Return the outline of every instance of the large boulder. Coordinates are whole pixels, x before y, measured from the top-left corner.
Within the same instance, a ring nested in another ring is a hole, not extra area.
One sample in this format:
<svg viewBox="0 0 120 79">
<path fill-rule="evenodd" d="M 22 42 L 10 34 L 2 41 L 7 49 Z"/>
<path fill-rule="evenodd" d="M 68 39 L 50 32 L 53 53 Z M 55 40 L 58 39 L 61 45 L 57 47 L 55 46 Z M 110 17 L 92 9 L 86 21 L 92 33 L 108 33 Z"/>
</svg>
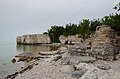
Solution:
<svg viewBox="0 0 120 79">
<path fill-rule="evenodd" d="M 67 37 L 63 35 L 62 34 L 59 38 L 60 42 L 64 44 L 66 43 L 67 39 Z"/>
<path fill-rule="evenodd" d="M 60 70 L 61 72 L 65 73 L 70 74 L 75 71 L 75 67 L 71 65 L 65 65 L 61 67 Z"/>
<path fill-rule="evenodd" d="M 78 37 L 80 36 L 76 35 L 70 35 L 66 37 L 67 36 L 61 35 L 59 38 L 60 42 L 64 44 L 66 43 L 70 44 L 74 44 L 81 43 L 81 41 L 82 39 Z"/>
<path fill-rule="evenodd" d="M 80 71 L 76 71 L 71 74 L 71 77 L 78 78 L 82 77 L 83 76 L 85 72 L 82 70 L 78 70 Z"/>
<path fill-rule="evenodd" d="M 93 64 L 81 63 L 79 63 L 79 64 L 75 66 L 77 70 L 81 70 L 85 71 L 97 69 Z"/>
<path fill-rule="evenodd" d="M 94 70 L 89 70 L 80 78 L 83 79 L 112 79 L 114 78 L 110 78 L 109 75 L 106 71 L 98 70 L 100 69 L 96 69 Z"/>
<path fill-rule="evenodd" d="M 81 43 L 81 37 L 80 39 L 78 35 L 70 35 L 66 38 L 68 39 L 68 43 L 76 44 L 77 43 Z"/>
<path fill-rule="evenodd" d="M 51 43 L 51 40 L 49 35 L 45 34 L 30 34 L 32 35 L 28 35 L 18 36 L 16 40 L 17 44 L 46 44 Z"/>
<path fill-rule="evenodd" d="M 103 26 L 98 26 L 96 29 L 94 36 L 92 39 L 91 44 L 92 48 L 91 46 L 92 54 L 92 55 L 98 59 L 108 60 L 112 60 L 115 59 L 115 55 L 119 53 L 117 52 L 116 51 L 116 45 L 115 47 L 116 41 L 116 34 L 114 30 L 112 29 L 110 28 L 112 27 L 105 25 L 101 25 Z"/>
</svg>

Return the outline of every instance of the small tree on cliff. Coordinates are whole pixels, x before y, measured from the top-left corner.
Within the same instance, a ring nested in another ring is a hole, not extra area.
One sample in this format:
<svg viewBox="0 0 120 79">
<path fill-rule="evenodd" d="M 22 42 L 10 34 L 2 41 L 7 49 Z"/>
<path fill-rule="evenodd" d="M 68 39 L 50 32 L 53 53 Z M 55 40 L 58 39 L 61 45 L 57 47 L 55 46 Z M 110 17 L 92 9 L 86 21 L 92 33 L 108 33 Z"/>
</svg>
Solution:
<svg viewBox="0 0 120 79">
<path fill-rule="evenodd" d="M 90 29 L 93 33 L 96 29 L 96 27 L 101 25 L 101 23 L 99 19 L 95 19 L 91 21 L 90 24 Z"/>
<path fill-rule="evenodd" d="M 115 5 L 116 6 L 112 8 L 118 11 L 120 11 L 120 1 L 119 3 Z"/>
<path fill-rule="evenodd" d="M 69 23 L 70 24 L 66 24 L 64 34 L 65 36 L 72 35 L 76 35 L 77 33 L 76 29 L 77 31 L 77 24 L 73 24 Z"/>
<path fill-rule="evenodd" d="M 89 19 L 84 19 L 83 21 L 79 23 L 78 27 L 77 31 L 78 29 L 78 34 L 82 36 L 81 37 L 85 40 L 88 36 L 89 38 L 89 36 L 91 33 L 91 31 L 89 26 L 90 22 Z"/>
<path fill-rule="evenodd" d="M 111 26 L 111 28 L 115 30 L 118 34 L 119 36 L 120 34 L 120 14 L 116 13 L 117 14 L 112 14 L 108 16 L 106 16 L 101 19 L 102 24 L 103 24 Z"/>
<path fill-rule="evenodd" d="M 59 40 L 59 36 L 62 35 L 63 35 L 64 31 L 64 27 L 62 26 L 51 26 L 51 27 L 48 31 L 48 33 L 50 36 L 52 40 L 52 42 L 61 42 Z"/>
</svg>

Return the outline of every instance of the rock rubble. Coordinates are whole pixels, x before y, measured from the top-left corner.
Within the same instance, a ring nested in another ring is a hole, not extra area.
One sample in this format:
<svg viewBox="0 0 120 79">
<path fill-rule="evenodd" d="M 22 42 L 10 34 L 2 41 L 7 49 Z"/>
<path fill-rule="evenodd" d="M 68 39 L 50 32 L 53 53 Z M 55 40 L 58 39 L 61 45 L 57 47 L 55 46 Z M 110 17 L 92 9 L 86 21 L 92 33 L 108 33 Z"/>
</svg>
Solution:
<svg viewBox="0 0 120 79">
<path fill-rule="evenodd" d="M 84 41 L 79 45 L 78 44 L 72 45 L 67 45 L 61 48 L 53 54 L 49 54 L 39 53 L 39 55 L 45 56 L 49 56 L 49 58 L 46 58 L 42 60 L 37 61 L 38 65 L 33 68 L 28 72 L 24 72 L 23 74 L 19 74 L 15 79 L 120 79 L 120 59 L 119 61 L 120 55 L 120 39 L 116 34 L 113 29 L 112 30 L 109 26 L 103 25 L 102 26 L 98 26 L 96 29 L 96 31 L 92 38 L 88 39 Z M 62 42 L 66 43 L 65 42 L 64 39 Z M 116 58 L 116 61 L 112 61 L 115 60 Z"/>
</svg>

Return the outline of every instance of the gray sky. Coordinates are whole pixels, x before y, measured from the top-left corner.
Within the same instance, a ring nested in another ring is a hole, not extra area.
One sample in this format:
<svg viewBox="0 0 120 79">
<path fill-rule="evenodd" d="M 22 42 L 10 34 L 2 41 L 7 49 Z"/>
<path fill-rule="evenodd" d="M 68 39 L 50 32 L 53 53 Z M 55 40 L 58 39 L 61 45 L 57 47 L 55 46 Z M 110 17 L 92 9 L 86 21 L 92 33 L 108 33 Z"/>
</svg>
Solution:
<svg viewBox="0 0 120 79">
<path fill-rule="evenodd" d="M 82 19 L 86 18 L 91 19 L 102 17 L 111 13 L 112 13 L 116 12 L 112 9 L 114 5 L 120 1 L 118 0 L 0 0 L 0 41 L 10 41 L 10 40 L 14 41 L 16 37 L 16 36 L 25 34 L 38 33 L 42 33 L 50 28 L 50 26 L 55 25 L 64 25 L 68 23 L 77 23 Z"/>
</svg>

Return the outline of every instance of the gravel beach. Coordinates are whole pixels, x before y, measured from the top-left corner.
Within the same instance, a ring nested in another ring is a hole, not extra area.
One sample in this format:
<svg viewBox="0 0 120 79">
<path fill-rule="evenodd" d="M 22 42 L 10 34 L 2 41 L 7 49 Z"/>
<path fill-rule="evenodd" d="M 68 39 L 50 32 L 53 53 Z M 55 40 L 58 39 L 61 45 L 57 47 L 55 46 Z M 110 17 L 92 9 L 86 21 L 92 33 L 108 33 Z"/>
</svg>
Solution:
<svg viewBox="0 0 120 79">
<path fill-rule="evenodd" d="M 70 55 L 70 53 L 68 53 L 68 49 L 65 47 L 63 47 L 57 51 L 58 53 L 52 55 L 51 54 L 49 58 L 43 58 L 34 62 L 34 64 L 37 63 L 37 65 L 34 65 L 33 68 L 26 70 L 25 71 L 25 72 L 21 74 L 22 73 L 18 73 L 16 77 L 15 75 L 15 79 L 120 79 L 120 60 L 112 61 L 110 61 L 100 60 L 90 56 L 80 56 L 79 54 L 79 56 L 75 54 L 76 55 Z M 46 56 L 50 55 L 49 54 L 45 54 L 45 57 Z M 44 55 L 44 54 L 39 53 L 42 55 Z M 29 63 L 28 64 L 29 66 Z"/>
<path fill-rule="evenodd" d="M 35 68 L 33 68 L 29 71 L 24 72 L 23 74 L 19 74 L 15 79 L 75 79 L 71 77 L 70 78 L 69 74 L 65 74 L 61 72 L 60 71 L 61 65 L 59 63 L 53 62 L 40 61 L 42 60 L 38 61 L 37 63 L 40 63 L 36 66 L 33 67 Z"/>
<path fill-rule="evenodd" d="M 75 72 L 68 73 L 64 73 L 60 71 L 61 67 L 65 66 L 67 65 L 61 65 L 60 62 L 61 61 L 60 59 L 58 63 L 58 61 L 51 61 L 47 62 L 47 61 L 40 60 L 35 63 L 37 63 L 39 64 L 35 66 L 29 71 L 25 71 L 24 73 L 20 74 L 17 75 L 15 79 L 120 79 L 120 61 L 108 61 L 98 60 L 93 63 L 80 63 L 76 65 L 77 71 L 82 69 L 83 71 L 84 69 L 85 73 L 81 75 L 83 76 L 78 78 L 77 78 L 71 75 Z M 78 77 L 80 75 L 78 74 L 77 74 Z M 85 58 L 87 59 L 86 56 Z M 74 75 L 76 76 L 76 74 Z"/>
</svg>

